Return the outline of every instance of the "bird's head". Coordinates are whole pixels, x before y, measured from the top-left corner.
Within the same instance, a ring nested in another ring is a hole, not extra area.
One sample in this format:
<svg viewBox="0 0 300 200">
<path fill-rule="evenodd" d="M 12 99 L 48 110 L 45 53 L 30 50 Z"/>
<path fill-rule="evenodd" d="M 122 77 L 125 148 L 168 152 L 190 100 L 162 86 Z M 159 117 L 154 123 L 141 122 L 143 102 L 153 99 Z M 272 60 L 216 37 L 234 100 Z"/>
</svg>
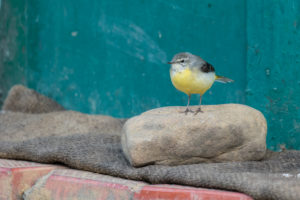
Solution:
<svg viewBox="0 0 300 200">
<path fill-rule="evenodd" d="M 186 52 L 181 52 L 183 53 L 179 53 L 174 56 L 170 62 L 167 63 L 170 64 L 179 64 L 183 66 L 189 65 L 191 62 L 194 56 L 193 54 Z"/>
</svg>

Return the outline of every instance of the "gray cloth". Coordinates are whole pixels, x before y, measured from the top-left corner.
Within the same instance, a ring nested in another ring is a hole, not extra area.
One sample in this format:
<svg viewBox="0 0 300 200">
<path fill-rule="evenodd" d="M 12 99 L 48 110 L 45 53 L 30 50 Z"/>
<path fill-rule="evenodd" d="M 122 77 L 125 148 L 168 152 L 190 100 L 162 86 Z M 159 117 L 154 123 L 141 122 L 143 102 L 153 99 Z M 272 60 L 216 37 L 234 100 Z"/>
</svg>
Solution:
<svg viewBox="0 0 300 200">
<path fill-rule="evenodd" d="M 102 133 L 95 134 L 73 134 L 65 136 L 58 136 L 32 137 L 23 141 L 18 140 L 4 141 L 0 141 L 0 158 L 6 158 L 27 160 L 44 163 L 62 163 L 73 168 L 135 180 L 140 180 L 155 184 L 176 184 L 200 187 L 220 189 L 242 192 L 251 196 L 256 199 L 269 199 L 300 200 L 300 151 L 287 151 L 280 153 L 269 152 L 267 157 L 262 161 L 222 163 L 201 164 L 185 165 L 173 167 L 167 166 L 152 165 L 139 168 L 135 168 L 130 165 L 123 155 L 120 144 L 120 136 Z"/>
</svg>

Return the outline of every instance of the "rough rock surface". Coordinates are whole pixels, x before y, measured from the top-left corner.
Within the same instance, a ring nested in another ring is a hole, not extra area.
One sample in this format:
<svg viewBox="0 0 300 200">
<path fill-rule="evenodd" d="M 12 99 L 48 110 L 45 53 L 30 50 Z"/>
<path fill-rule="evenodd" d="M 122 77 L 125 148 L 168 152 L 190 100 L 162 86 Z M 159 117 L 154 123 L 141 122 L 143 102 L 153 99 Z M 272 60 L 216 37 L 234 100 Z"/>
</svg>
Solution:
<svg viewBox="0 0 300 200">
<path fill-rule="evenodd" d="M 60 111 L 64 110 L 64 108 L 56 102 L 47 97 L 36 92 L 21 85 L 15 85 L 15 86 L 11 88 L 1 110 L 10 111 L 28 113 L 44 113 L 56 111 Z"/>
<path fill-rule="evenodd" d="M 207 162 L 244 161 L 253 160 L 259 160 L 264 157 L 266 150 L 266 140 L 267 126 L 266 121 L 262 113 L 248 106 L 237 104 L 226 104 L 224 105 L 210 105 L 201 107 L 204 112 L 197 115 L 190 113 L 187 115 L 178 112 L 184 110 L 184 107 L 168 107 L 160 108 L 148 111 L 130 119 L 126 122 L 123 128 L 122 139 L 122 148 L 126 157 L 133 166 L 143 166 L 149 164 L 177 165 Z M 197 109 L 197 106 L 191 109 Z"/>
<path fill-rule="evenodd" d="M 107 134 L 120 135 L 122 128 L 122 124 L 121 120 L 109 116 L 97 115 L 93 115 L 83 114 L 78 112 L 72 111 L 63 111 L 39 114 L 29 114 L 25 113 L 4 111 L 5 112 L 0 113 L 0 125 L 1 141 L 22 141 L 28 139 L 40 137 L 53 136 L 65 136 L 70 135 L 75 133 L 79 134 L 96 133 L 103 133 Z"/>
</svg>

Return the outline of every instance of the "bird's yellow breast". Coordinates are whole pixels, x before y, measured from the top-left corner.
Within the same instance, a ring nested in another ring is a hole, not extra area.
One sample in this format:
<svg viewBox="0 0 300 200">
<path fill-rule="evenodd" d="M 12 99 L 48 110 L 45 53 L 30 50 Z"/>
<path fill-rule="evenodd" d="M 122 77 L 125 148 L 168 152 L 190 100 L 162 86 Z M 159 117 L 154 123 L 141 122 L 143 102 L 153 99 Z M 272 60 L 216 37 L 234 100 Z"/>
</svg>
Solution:
<svg viewBox="0 0 300 200">
<path fill-rule="evenodd" d="M 185 69 L 181 71 L 175 72 L 171 70 L 170 72 L 172 84 L 173 84 L 175 88 L 187 94 L 187 95 L 194 94 L 200 94 L 202 95 L 211 87 L 215 80 L 215 73 L 204 73 L 198 70 L 192 70 L 188 68 Z"/>
</svg>

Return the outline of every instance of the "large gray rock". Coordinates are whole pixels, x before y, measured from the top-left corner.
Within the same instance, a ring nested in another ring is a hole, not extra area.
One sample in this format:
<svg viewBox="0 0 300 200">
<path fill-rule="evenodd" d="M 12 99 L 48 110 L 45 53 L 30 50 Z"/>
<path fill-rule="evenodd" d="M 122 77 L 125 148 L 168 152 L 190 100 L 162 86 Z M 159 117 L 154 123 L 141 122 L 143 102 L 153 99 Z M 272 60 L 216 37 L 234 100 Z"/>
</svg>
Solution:
<svg viewBox="0 0 300 200">
<path fill-rule="evenodd" d="M 72 111 L 61 111 L 48 113 L 38 114 L 31 114 L 16 112 L 2 111 L 0 114 L 0 127 L 1 141 L 21 141 L 36 138 L 50 136 L 65 136 L 75 134 L 103 133 L 107 134 L 116 135 L 120 135 L 122 128 L 122 124 L 121 120 L 109 116 L 97 115 L 93 115 L 83 114 L 78 112 Z"/>
<path fill-rule="evenodd" d="M 6 99 L 5 100 L 3 105 L 2 110 L 9 111 L 28 113 L 44 113 L 56 111 L 60 111 L 64 110 L 64 108 L 56 102 L 45 96 L 36 92 L 36 91 L 27 88 L 21 85 L 15 85 L 15 86 L 11 88 Z"/>
<path fill-rule="evenodd" d="M 184 110 L 184 107 L 168 107 L 160 108 L 148 111 L 130 119 L 125 124 L 122 132 L 122 148 L 125 155 L 129 161 L 133 166 L 143 166 L 149 164 L 153 164 L 176 165 L 209 162 L 243 161 L 252 160 L 259 160 L 264 157 L 266 150 L 266 140 L 267 126 L 266 121 L 262 113 L 248 106 L 236 104 L 227 104 L 223 105 L 210 105 L 201 107 L 204 112 L 196 115 L 189 113 L 187 115 L 178 112 Z M 198 107 L 191 107 L 195 110 Z"/>
</svg>

